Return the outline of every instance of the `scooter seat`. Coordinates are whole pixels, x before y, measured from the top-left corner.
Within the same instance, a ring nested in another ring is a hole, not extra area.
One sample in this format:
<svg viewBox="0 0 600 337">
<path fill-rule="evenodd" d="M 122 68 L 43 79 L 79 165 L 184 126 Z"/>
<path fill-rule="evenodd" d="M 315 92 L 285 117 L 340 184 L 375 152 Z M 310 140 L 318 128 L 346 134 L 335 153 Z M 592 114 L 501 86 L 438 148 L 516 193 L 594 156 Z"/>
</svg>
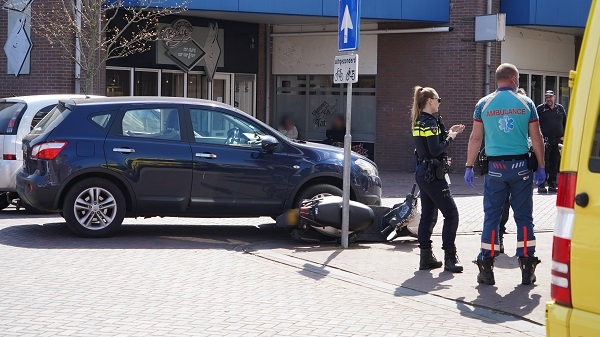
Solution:
<svg viewBox="0 0 600 337">
<path fill-rule="evenodd" d="M 315 206 L 314 213 L 314 220 L 320 225 L 333 227 L 339 229 L 342 227 L 342 219 L 343 201 L 342 197 L 336 196 L 326 196 Z M 367 227 L 373 223 L 374 219 L 374 213 L 372 209 L 366 205 L 351 200 L 349 204 L 349 231 L 358 231 Z"/>
</svg>

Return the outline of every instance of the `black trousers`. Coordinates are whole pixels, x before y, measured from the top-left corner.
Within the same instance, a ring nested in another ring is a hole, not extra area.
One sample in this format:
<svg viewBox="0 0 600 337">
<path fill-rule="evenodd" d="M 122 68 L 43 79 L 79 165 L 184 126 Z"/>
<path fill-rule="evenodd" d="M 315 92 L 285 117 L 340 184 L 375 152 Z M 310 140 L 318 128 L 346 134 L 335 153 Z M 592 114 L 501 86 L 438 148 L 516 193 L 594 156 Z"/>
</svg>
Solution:
<svg viewBox="0 0 600 337">
<path fill-rule="evenodd" d="M 444 222 L 442 230 L 442 249 L 450 249 L 455 247 L 455 241 L 459 220 L 459 215 L 456 204 L 454 200 L 446 180 L 434 180 L 430 182 L 425 182 L 425 170 L 419 166 L 416 172 L 416 180 L 420 190 L 421 208 L 421 216 L 418 229 L 418 234 L 419 248 L 424 249 L 430 249 L 432 246 L 431 238 L 433 230 L 438 218 L 438 209 L 444 217 Z"/>
<path fill-rule="evenodd" d="M 547 140 L 545 150 L 545 165 L 547 176 L 547 180 L 548 186 L 556 187 L 557 183 L 557 175 L 559 170 L 560 158 L 560 153 L 559 149 L 560 137 L 548 137 Z"/>
</svg>

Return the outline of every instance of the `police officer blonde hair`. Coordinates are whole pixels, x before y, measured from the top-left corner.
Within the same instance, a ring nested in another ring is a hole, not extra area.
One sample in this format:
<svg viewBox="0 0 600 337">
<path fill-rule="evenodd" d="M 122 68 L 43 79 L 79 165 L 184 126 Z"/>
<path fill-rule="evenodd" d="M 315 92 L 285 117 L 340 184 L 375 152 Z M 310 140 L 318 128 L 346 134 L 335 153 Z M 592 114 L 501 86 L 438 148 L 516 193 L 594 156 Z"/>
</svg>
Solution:
<svg viewBox="0 0 600 337">
<path fill-rule="evenodd" d="M 419 114 L 426 105 L 428 100 L 428 99 L 432 99 L 436 97 L 435 91 L 432 87 L 427 87 L 415 86 L 414 88 L 413 103 L 411 113 L 411 126 L 414 126 L 419 116 Z"/>
</svg>

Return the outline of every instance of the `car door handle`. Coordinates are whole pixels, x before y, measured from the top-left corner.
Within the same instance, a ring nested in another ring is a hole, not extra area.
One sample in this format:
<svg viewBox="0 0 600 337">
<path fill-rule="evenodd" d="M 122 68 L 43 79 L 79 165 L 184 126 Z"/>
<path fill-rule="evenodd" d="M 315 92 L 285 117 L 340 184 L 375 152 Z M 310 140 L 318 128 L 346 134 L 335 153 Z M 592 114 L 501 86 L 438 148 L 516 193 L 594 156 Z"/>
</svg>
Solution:
<svg viewBox="0 0 600 337">
<path fill-rule="evenodd" d="M 216 154 L 208 153 L 196 153 L 195 156 L 198 157 L 212 159 L 218 158 Z"/>
<path fill-rule="evenodd" d="M 134 153 L 135 151 L 134 149 L 128 148 L 113 148 L 113 152 L 128 153 Z"/>
</svg>

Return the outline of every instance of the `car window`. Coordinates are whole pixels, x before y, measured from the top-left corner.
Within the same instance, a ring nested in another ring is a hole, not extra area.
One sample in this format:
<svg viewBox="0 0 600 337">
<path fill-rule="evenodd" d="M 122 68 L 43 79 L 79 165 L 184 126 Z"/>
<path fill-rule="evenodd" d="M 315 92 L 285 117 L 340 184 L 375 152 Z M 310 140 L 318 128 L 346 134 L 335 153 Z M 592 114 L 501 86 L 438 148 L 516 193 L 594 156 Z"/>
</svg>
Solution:
<svg viewBox="0 0 600 337">
<path fill-rule="evenodd" d="M 111 116 L 110 112 L 105 114 L 101 114 L 93 116 L 90 118 L 93 123 L 94 123 L 102 129 L 106 129 L 110 120 Z"/>
<path fill-rule="evenodd" d="M 255 146 L 260 144 L 260 140 L 266 133 L 256 125 L 241 118 L 218 111 L 203 109 L 189 109 L 194 133 L 195 142 L 200 143 L 221 144 L 235 146 Z"/>
<path fill-rule="evenodd" d="M 173 108 L 165 108 L 161 109 L 139 109 L 126 111 L 122 120 L 122 132 L 123 136 L 175 140 L 181 140 L 180 125 L 179 123 L 178 110 Z"/>
<path fill-rule="evenodd" d="M 71 111 L 63 105 L 58 104 L 54 107 L 33 129 L 30 133 L 35 134 L 42 134 L 53 129 L 64 119 L 64 113 Z"/>
<path fill-rule="evenodd" d="M 21 102 L 0 102 L 0 134 L 16 134 L 19 122 L 22 114 L 20 113 L 25 110 L 26 104 Z"/>
<path fill-rule="evenodd" d="M 31 126 L 30 130 L 34 129 L 37 124 L 58 104 L 51 104 L 39 110 L 34 116 L 32 120 Z"/>
<path fill-rule="evenodd" d="M 590 171 L 600 173 L 600 111 L 598 114 L 598 119 L 596 123 L 595 133 L 593 143 L 591 157 L 590 155 L 589 167 Z"/>
</svg>

